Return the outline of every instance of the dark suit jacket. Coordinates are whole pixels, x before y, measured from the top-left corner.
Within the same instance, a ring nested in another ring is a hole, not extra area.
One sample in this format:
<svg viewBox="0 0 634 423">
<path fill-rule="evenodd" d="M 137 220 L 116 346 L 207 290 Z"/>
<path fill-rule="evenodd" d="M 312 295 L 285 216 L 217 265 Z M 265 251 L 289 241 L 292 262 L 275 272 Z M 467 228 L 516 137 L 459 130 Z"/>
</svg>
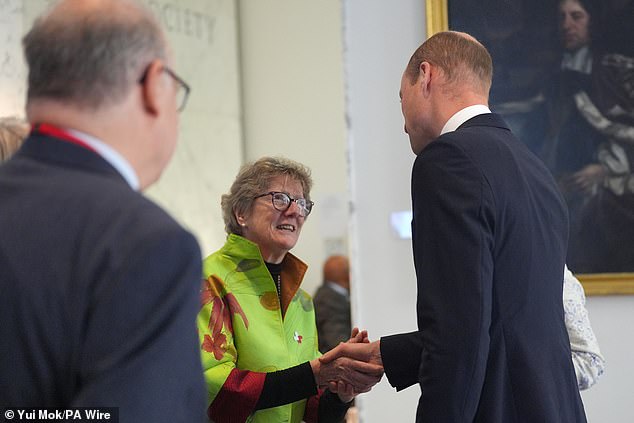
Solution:
<svg viewBox="0 0 634 423">
<path fill-rule="evenodd" d="M 412 178 L 413 220 L 413 248 L 418 287 L 417 313 L 419 331 L 381 339 L 381 350 L 386 373 L 391 384 L 399 390 L 418 382 L 422 390 L 417 415 L 417 422 L 531 422 L 586 422 L 574 374 L 562 303 L 562 282 L 568 232 L 566 207 L 550 174 L 539 160 L 515 138 L 500 117 L 492 113 L 473 117 L 455 131 L 443 135 L 426 147 L 415 161 Z"/>
<path fill-rule="evenodd" d="M 336 291 L 325 283 L 319 287 L 313 299 L 315 310 L 316 321 L 318 336 L 319 350 L 324 353 L 335 347 L 341 342 L 349 339 L 351 332 L 351 325 L 350 302 L 349 298 Z"/>
<path fill-rule="evenodd" d="M 31 135 L 14 158 L 0 166 L 0 340 L 0 406 L 53 407 L 86 406 L 118 407 L 120 422 L 195 422 L 204 420 L 205 395 L 195 323 L 201 274 L 200 252 L 195 239 L 155 204 L 133 190 L 115 170 L 97 154 L 76 145 L 43 135 Z"/>
</svg>

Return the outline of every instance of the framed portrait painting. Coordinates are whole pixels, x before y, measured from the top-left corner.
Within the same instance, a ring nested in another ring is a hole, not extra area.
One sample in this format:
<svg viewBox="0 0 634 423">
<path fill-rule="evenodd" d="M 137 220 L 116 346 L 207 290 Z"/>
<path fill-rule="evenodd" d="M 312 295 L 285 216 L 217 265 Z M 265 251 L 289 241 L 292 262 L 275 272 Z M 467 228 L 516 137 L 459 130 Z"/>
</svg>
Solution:
<svg viewBox="0 0 634 423">
<path fill-rule="evenodd" d="M 479 2 L 468 0 L 426 0 L 428 36 L 446 29 L 468 32 L 484 44 L 492 55 L 494 66 L 493 83 L 490 94 L 490 106 L 493 112 L 501 114 L 514 132 L 549 168 L 568 206 L 570 227 L 567 265 L 582 282 L 588 295 L 634 294 L 634 42 L 634 0 L 483 0 Z"/>
</svg>

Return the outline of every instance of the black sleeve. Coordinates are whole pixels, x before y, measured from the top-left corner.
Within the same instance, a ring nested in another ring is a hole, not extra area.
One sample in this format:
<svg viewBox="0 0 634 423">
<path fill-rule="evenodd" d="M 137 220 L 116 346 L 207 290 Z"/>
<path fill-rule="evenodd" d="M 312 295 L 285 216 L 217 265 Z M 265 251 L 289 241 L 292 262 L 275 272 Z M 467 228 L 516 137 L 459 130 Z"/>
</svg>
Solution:
<svg viewBox="0 0 634 423">
<path fill-rule="evenodd" d="M 421 363 L 422 343 L 420 332 L 416 331 L 414 332 L 406 333 L 382 337 L 380 341 L 381 356 L 386 376 L 390 384 L 399 391 L 419 382 L 418 377 Z"/>
<path fill-rule="evenodd" d="M 263 388 L 255 408 L 257 410 L 269 408 L 287 404 L 316 395 L 318 392 L 310 364 L 306 362 L 299 365 L 284 370 L 267 373 Z M 342 422 L 351 403 L 345 403 L 341 402 L 338 396 L 326 390 L 319 400 L 318 413 L 318 421 L 321 423 L 334 422 Z"/>
<path fill-rule="evenodd" d="M 308 398 L 318 393 L 317 388 L 311 367 L 308 361 L 299 365 L 284 370 L 267 373 L 262 391 L 255 408 L 257 410 L 269 408 L 287 404 L 303 399 Z"/>
<path fill-rule="evenodd" d="M 352 402 L 344 403 L 339 399 L 338 395 L 326 390 L 322 395 L 319 401 L 318 412 L 318 423 L 340 423 L 344 422 L 345 415 Z"/>
</svg>

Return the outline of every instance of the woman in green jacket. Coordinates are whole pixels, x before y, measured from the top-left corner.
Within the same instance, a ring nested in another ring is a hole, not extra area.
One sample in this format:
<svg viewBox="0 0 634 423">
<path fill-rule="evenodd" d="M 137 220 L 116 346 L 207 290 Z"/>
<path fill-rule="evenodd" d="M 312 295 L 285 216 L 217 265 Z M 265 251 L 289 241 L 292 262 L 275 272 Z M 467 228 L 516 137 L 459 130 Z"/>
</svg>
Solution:
<svg viewBox="0 0 634 423">
<path fill-rule="evenodd" d="M 198 327 L 209 402 L 208 415 L 213 422 L 313 422 L 342 421 L 350 402 L 357 393 L 364 392 L 380 380 L 383 370 L 379 366 L 351 361 L 344 358 L 342 362 L 326 365 L 320 363 L 313 305 L 311 297 L 299 287 L 308 266 L 289 252 L 296 244 L 304 222 L 312 210 L 313 203 L 310 199 L 311 180 L 309 170 L 301 164 L 286 159 L 266 157 L 242 167 L 228 194 L 222 196 L 222 210 L 228 237 L 224 246 L 203 261 L 202 307 L 198 317 Z M 367 342 L 367 334 L 354 330 L 350 342 Z M 334 381 L 339 384 L 337 395 L 321 388 Z"/>
</svg>

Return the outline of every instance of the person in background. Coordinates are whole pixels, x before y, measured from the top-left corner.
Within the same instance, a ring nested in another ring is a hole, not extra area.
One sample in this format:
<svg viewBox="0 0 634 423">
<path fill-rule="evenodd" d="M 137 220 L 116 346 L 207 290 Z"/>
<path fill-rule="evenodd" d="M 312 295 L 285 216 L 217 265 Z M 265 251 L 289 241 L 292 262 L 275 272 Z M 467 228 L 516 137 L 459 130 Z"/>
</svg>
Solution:
<svg viewBox="0 0 634 423">
<path fill-rule="evenodd" d="M 308 266 L 289 252 L 297 244 L 303 225 L 314 207 L 310 197 L 312 182 L 309 170 L 299 163 L 283 158 L 264 157 L 241 168 L 228 193 L 222 196 L 221 204 L 227 237 L 225 245 L 202 262 L 204 277 L 198 325 L 203 367 L 208 390 L 208 418 L 215 423 L 234 422 L 338 422 L 342 420 L 355 394 L 367 391 L 382 378 L 382 366 L 366 363 L 356 363 L 358 371 L 349 370 L 352 360 L 345 358 L 322 366 L 319 359 L 313 300 L 300 286 Z M 354 329 L 350 342 L 367 342 L 367 333 Z M 326 386 L 333 381 L 338 393 L 318 388 Z"/>
<path fill-rule="evenodd" d="M 29 130 L 29 126 L 24 120 L 13 117 L 2 117 L 0 120 L 0 162 L 8 160 L 10 156 L 14 154 L 19 148 L 28 134 Z"/>
<path fill-rule="evenodd" d="M 349 338 L 352 329 L 350 303 L 350 276 L 349 261 L 347 257 L 340 255 L 334 255 L 327 258 L 323 267 L 324 282 L 318 289 L 313 298 L 315 308 L 316 320 L 319 342 L 319 349 L 323 354 Z"/>
<path fill-rule="evenodd" d="M 579 423 L 587 421 L 574 371 L 564 319 L 562 281 L 568 233 L 567 207 L 548 168 L 513 134 L 500 116 L 491 112 L 487 104 L 492 80 L 492 59 L 485 47 L 469 34 L 447 31 L 430 36 L 412 55 L 401 79 L 401 106 L 412 151 L 417 155 L 412 172 L 412 239 L 418 291 L 417 302 L 418 331 L 389 336 L 368 344 L 343 343 L 320 358 L 326 364 L 338 357 L 352 357 L 383 364 L 389 383 L 400 391 L 418 382 L 421 389 L 416 422 L 484 422 L 489 423 L 538 422 Z"/>
<path fill-rule="evenodd" d="M 536 145 L 535 150 L 553 174 L 571 209 L 572 239 L 574 248 L 574 232 L 578 211 L 582 206 L 586 197 L 592 194 L 596 184 L 601 181 L 604 175 L 603 168 L 598 164 L 597 151 L 604 138 L 601 134 L 594 130 L 582 116 L 574 99 L 574 94 L 581 90 L 588 90 L 591 84 L 592 76 L 598 32 L 591 0 L 558 0 L 558 25 L 562 57 L 557 67 L 545 75 L 544 86 L 540 95 L 539 107 L 530 116 L 526 139 Z"/>
<path fill-rule="evenodd" d="M 531 121 L 529 138 L 543 140 L 543 145 L 539 153 L 555 177 L 568 205 L 570 222 L 570 233 L 567 262 L 575 272 L 592 271 L 592 266 L 586 266 L 584 256 L 590 246 L 586 241 L 584 233 L 588 228 L 580 221 L 589 200 L 596 192 L 606 175 L 606 169 L 599 163 L 598 156 L 599 147 L 606 139 L 602 134 L 594 129 L 584 118 L 575 99 L 575 94 L 581 91 L 588 91 L 592 83 L 592 73 L 596 63 L 598 43 L 597 38 L 599 34 L 597 17 L 592 0 L 559 0 L 558 5 L 558 15 L 560 42 L 563 50 L 560 66 L 545 80 L 544 103 Z"/>
<path fill-rule="evenodd" d="M 104 407 L 120 423 L 157 422 L 199 422 L 204 420 L 205 390 L 195 325 L 201 270 L 201 254 L 196 240 L 167 213 L 139 192 L 156 182 L 172 156 L 177 140 L 179 116 L 189 88 L 172 70 L 173 63 L 164 33 L 151 13 L 140 4 L 129 0 L 62 0 L 37 20 L 22 41 L 29 72 L 26 115 L 33 129 L 18 152 L 0 166 L 0 339 L 0 403 L 4 407 L 31 407 L 56 409 Z"/>
<path fill-rule="evenodd" d="M 591 326 L 587 310 L 584 305 L 586 301 L 583 287 L 576 277 L 565 266 L 564 273 L 563 300 L 565 316 L 565 322 L 570 342 L 572 357 L 579 390 L 584 390 L 593 386 L 604 373 L 605 361 L 601 353 L 598 342 Z"/>
</svg>

